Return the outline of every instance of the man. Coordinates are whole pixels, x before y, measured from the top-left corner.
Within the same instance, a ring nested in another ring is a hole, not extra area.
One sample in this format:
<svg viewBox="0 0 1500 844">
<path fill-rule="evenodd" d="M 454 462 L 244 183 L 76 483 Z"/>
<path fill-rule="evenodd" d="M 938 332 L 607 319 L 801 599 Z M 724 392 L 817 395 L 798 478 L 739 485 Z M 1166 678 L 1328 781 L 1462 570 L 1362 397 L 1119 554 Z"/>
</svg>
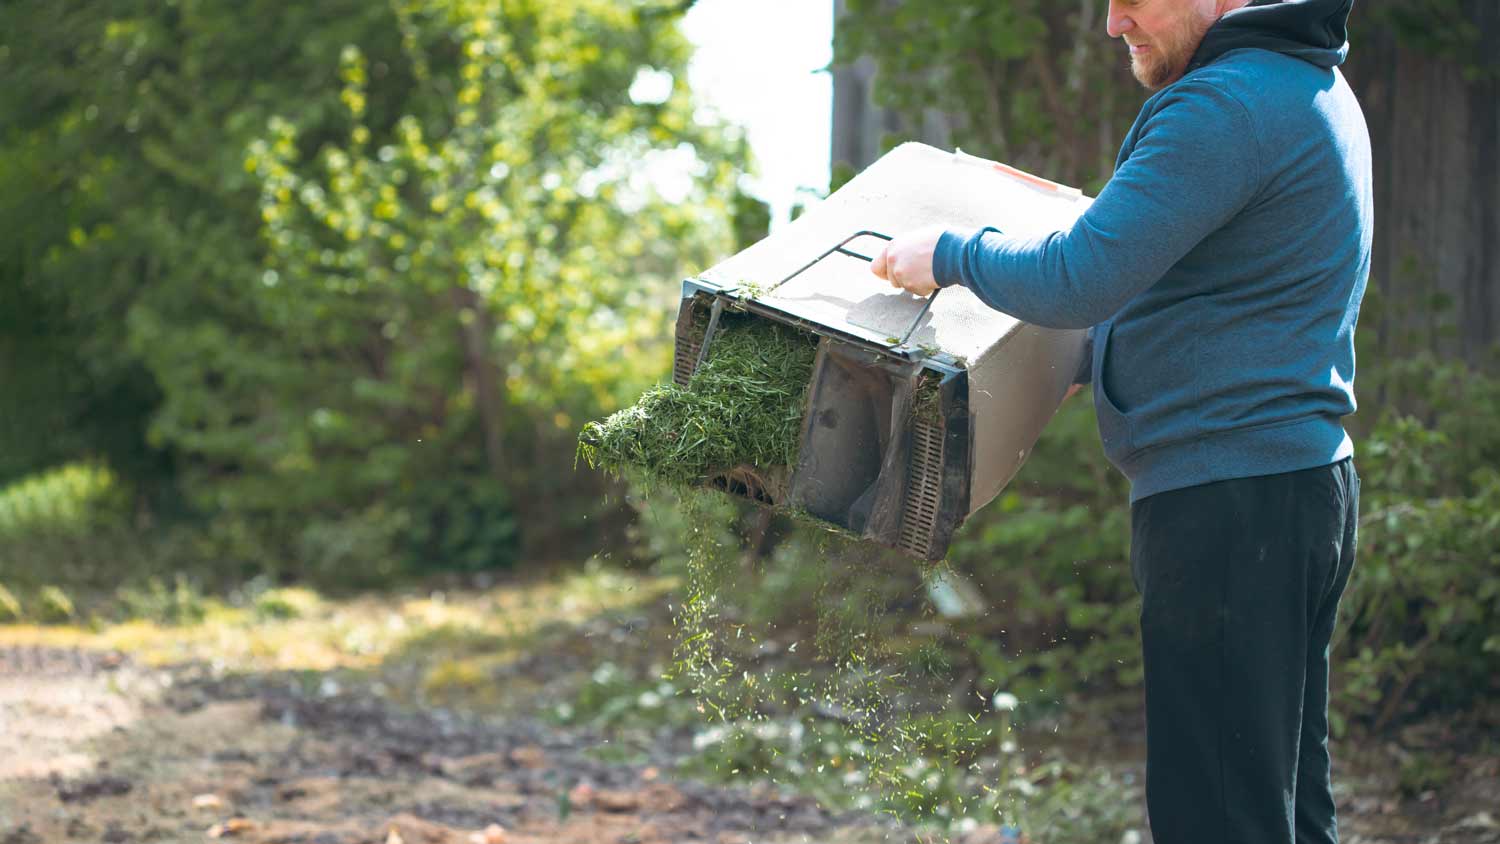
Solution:
<svg viewBox="0 0 1500 844">
<path fill-rule="evenodd" d="M 925 230 L 896 239 L 871 266 L 876 275 L 918 295 L 961 283 L 988 305 L 1040 326 L 1092 328 L 1091 377 L 1104 450 L 1132 483 L 1132 569 L 1141 594 L 1148 736 L 1148 809 L 1158 844 L 1337 842 L 1327 740 L 1328 650 L 1337 607 L 1355 558 L 1358 481 L 1341 418 L 1355 410 L 1353 332 L 1371 261 L 1371 151 L 1361 110 L 1337 68 L 1347 54 L 1346 26 L 1352 0 L 1110 0 L 1108 30 L 1127 44 L 1133 73 L 1153 94 L 1125 139 L 1113 178 L 1072 229 L 1037 238 L 1010 237 L 994 231 Z"/>
</svg>

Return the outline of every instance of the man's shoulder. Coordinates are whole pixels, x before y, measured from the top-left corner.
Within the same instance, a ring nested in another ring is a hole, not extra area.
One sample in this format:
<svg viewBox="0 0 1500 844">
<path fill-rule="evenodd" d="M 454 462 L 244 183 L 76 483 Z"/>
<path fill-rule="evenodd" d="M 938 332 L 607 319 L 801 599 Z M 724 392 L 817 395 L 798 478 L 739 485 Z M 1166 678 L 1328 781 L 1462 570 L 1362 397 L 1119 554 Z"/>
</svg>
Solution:
<svg viewBox="0 0 1500 844">
<path fill-rule="evenodd" d="M 1190 119 L 1222 121 L 1230 126 L 1225 131 L 1252 132 L 1258 137 L 1318 131 L 1317 101 L 1325 94 L 1347 86 L 1336 73 L 1291 56 L 1255 48 L 1244 48 L 1228 52 L 1211 64 L 1193 71 L 1155 95 L 1142 110 L 1142 120 L 1177 112 L 1174 106 L 1185 107 L 1181 114 Z"/>
<path fill-rule="evenodd" d="M 1278 107 L 1289 102 L 1304 101 L 1311 93 L 1330 87 L 1335 77 L 1330 70 L 1292 56 L 1257 48 L 1242 48 L 1228 52 L 1209 65 L 1196 69 L 1182 78 L 1176 85 L 1185 87 L 1204 86 L 1220 90 L 1253 111 L 1260 107 Z"/>
</svg>

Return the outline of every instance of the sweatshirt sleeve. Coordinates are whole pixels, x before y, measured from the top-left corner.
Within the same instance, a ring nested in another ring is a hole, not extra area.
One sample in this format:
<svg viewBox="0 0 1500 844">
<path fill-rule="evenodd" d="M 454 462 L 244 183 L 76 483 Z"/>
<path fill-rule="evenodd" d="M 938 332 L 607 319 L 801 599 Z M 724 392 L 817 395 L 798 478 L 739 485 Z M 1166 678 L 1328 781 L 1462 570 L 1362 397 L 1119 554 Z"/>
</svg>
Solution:
<svg viewBox="0 0 1500 844">
<path fill-rule="evenodd" d="M 1093 204 L 1070 229 L 1036 237 L 1009 236 L 991 228 L 946 231 L 938 241 L 932 266 L 939 286 L 964 285 L 989 306 L 1029 323 L 1052 328 L 1088 328 L 1110 318 L 1129 300 L 1161 279 L 1169 269 L 1210 234 L 1225 224 L 1250 202 L 1262 181 L 1259 144 L 1245 107 L 1233 96 L 1208 82 L 1187 80 L 1165 91 L 1142 127 L 1131 152 Z"/>
</svg>

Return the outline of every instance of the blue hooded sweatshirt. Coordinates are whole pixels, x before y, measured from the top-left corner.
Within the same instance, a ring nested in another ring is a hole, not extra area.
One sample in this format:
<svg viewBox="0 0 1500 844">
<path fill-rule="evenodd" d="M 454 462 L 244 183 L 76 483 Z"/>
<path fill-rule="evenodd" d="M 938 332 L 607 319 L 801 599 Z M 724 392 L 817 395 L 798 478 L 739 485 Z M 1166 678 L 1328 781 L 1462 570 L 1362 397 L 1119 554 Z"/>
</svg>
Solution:
<svg viewBox="0 0 1500 844">
<path fill-rule="evenodd" d="M 1354 411 L 1354 329 L 1370 266 L 1373 217 L 1370 144 L 1361 108 L 1337 67 L 1347 55 L 1346 22 L 1353 0 L 1260 0 L 1223 16 L 1206 34 L 1183 78 L 1150 97 L 1125 139 L 1111 181 L 1071 229 L 1040 237 L 1010 237 L 991 229 L 945 232 L 934 255 L 934 273 L 939 285 L 963 284 L 990 306 L 1030 323 L 1055 328 L 1093 328 L 1090 379 L 1106 456 L 1132 481 L 1131 502 L 1160 492 L 1222 480 L 1280 473 L 1326 465 L 1353 454 L 1340 418 Z"/>
</svg>

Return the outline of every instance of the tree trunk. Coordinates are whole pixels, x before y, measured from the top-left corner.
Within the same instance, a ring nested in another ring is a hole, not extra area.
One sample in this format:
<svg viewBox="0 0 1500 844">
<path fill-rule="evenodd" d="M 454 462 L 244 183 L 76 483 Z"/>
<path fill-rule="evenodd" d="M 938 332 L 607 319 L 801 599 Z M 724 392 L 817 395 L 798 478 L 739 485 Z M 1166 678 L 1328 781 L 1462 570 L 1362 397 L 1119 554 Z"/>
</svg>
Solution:
<svg viewBox="0 0 1500 844">
<path fill-rule="evenodd" d="M 1360 100 L 1370 126 L 1375 165 L 1376 226 L 1371 285 L 1382 305 L 1373 316 L 1381 355 L 1403 355 L 1424 347 L 1491 370 L 1496 369 L 1495 345 L 1500 336 L 1500 146 L 1500 78 L 1492 69 L 1476 78 L 1466 78 L 1464 59 L 1429 54 L 1402 42 L 1390 28 L 1370 26 L 1354 41 L 1346 73 Z M 1488 61 L 1500 51 L 1500 5 L 1491 0 L 1465 0 L 1465 17 L 1478 27 L 1481 40 L 1476 57 Z M 1452 332 L 1436 330 L 1440 322 L 1452 326 Z"/>
<path fill-rule="evenodd" d="M 506 469 L 503 428 L 505 402 L 504 381 L 492 357 L 491 339 L 495 330 L 493 318 L 485 304 L 473 290 L 465 286 L 451 288 L 450 300 L 457 315 L 466 373 L 473 383 L 488 468 L 494 478 L 505 479 Z"/>
</svg>

